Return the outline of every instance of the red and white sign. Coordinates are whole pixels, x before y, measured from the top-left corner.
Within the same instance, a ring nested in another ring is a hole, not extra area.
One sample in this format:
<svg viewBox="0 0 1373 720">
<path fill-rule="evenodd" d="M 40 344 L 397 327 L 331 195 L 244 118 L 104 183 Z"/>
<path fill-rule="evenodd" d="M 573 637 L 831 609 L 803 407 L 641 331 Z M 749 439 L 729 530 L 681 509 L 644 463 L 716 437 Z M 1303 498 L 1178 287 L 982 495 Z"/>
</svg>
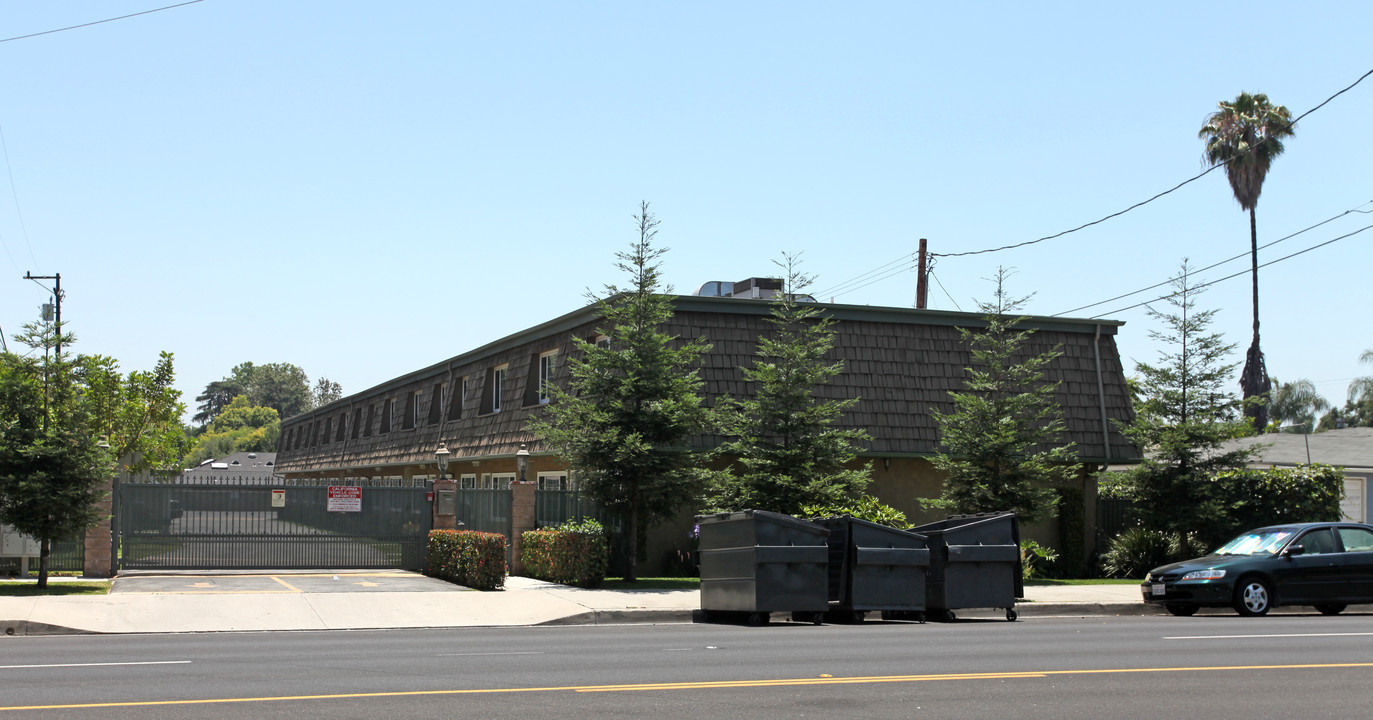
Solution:
<svg viewBox="0 0 1373 720">
<path fill-rule="evenodd" d="M 361 487 L 353 486 L 328 486 L 327 512 L 361 512 L 362 499 Z"/>
</svg>

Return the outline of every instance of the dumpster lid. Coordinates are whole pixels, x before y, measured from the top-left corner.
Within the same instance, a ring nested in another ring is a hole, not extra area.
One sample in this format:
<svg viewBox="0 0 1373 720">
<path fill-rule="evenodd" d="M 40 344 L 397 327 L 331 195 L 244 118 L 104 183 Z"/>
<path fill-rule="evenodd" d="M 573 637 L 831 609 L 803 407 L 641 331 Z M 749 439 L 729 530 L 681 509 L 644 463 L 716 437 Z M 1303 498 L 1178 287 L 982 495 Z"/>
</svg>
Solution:
<svg viewBox="0 0 1373 720">
<path fill-rule="evenodd" d="M 913 530 L 904 530 L 846 515 L 836 515 L 818 519 L 814 522 L 828 528 L 833 523 L 842 523 L 846 521 L 851 524 L 862 525 L 882 531 L 915 537 L 921 540 L 927 540 L 926 536 Z"/>
<path fill-rule="evenodd" d="M 826 537 L 830 534 L 829 530 L 817 523 L 770 511 L 749 509 L 741 511 L 716 513 L 711 515 L 697 516 L 695 519 L 698 525 L 719 522 L 752 520 L 765 522 L 785 526 Z"/>
</svg>

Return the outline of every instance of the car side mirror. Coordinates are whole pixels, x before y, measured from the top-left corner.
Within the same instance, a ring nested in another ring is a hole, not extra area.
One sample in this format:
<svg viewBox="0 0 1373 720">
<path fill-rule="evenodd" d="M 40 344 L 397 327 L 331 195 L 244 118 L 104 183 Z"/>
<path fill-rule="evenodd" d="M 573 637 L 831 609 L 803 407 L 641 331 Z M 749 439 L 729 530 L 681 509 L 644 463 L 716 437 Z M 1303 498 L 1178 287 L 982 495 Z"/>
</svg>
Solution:
<svg viewBox="0 0 1373 720">
<path fill-rule="evenodd" d="M 1305 549 L 1303 545 L 1298 544 L 1287 548 L 1282 554 L 1289 557 L 1302 555 L 1305 553 Z"/>
</svg>

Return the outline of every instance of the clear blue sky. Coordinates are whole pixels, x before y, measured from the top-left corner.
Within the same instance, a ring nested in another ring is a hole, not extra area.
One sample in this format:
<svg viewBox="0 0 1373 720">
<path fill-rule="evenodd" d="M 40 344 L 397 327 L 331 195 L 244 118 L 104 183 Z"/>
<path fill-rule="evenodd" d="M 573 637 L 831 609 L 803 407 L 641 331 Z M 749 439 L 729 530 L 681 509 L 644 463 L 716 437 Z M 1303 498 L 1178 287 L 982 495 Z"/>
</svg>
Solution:
<svg viewBox="0 0 1373 720">
<path fill-rule="evenodd" d="M 125 369 L 151 369 L 160 350 L 173 351 L 185 402 L 240 361 L 290 362 L 356 392 L 582 306 L 587 288 L 622 282 L 612 256 L 635 238 L 630 216 L 645 199 L 660 219 L 666 278 L 682 293 L 705 282 L 772 274 L 782 252 L 800 253 L 818 294 L 913 254 L 921 236 L 940 254 L 1029 241 L 1102 218 L 1173 186 L 1203 170 L 1197 131 L 1218 101 L 1251 90 L 1303 114 L 1372 69 L 1370 3 L 1245 3 L 1226 15 L 1191 4 L 631 3 L 287 2 L 208 0 L 193 5 L 0 44 L 0 122 L 7 152 L 0 180 L 0 325 L 7 337 L 34 318 L 47 293 L 22 275 L 61 273 L 76 351 L 116 356 Z M 1080 232 L 1008 252 L 938 260 L 930 306 L 968 310 L 989 296 L 996 265 L 1016 268 L 1011 291 L 1034 296 L 1026 311 L 1052 315 L 1166 280 L 1185 256 L 1201 267 L 1248 251 L 1248 221 L 1218 171 L 1140 209 Z M 1368 295 L 1373 246 L 1372 229 L 1260 271 L 1263 343 L 1271 373 L 1281 379 L 1310 378 L 1331 402 L 1342 404 L 1360 352 L 1373 346 Z M 1372 77 L 1303 120 L 1269 175 L 1257 210 L 1260 244 L 1356 208 L 1373 211 Z M 14 37 L 158 8 L 175 0 L 7 4 L 0 37 Z M 1249 283 L 1244 276 L 1217 285 L 1201 298 L 1242 359 L 1250 326 Z M 1158 352 L 1143 308 L 1115 312 L 1155 292 L 1079 312 L 1127 321 L 1117 339 L 1128 369 Z M 904 272 L 832 297 L 855 305 L 912 306 L 916 275 Z M 1260 253 L 1265 262 L 1373 224 L 1373 215 L 1353 213 Z M 1246 269 L 1247 257 L 1204 274 L 1210 280 Z"/>
</svg>

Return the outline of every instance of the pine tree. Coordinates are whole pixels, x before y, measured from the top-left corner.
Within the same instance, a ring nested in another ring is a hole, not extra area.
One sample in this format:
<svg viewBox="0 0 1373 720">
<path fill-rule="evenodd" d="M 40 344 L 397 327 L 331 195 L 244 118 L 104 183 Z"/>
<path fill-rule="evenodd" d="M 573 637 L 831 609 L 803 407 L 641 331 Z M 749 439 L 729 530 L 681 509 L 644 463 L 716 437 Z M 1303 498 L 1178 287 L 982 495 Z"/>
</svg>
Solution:
<svg viewBox="0 0 1373 720">
<path fill-rule="evenodd" d="M 702 339 L 683 341 L 663 331 L 674 313 L 671 299 L 662 290 L 659 261 L 667 249 L 654 247 L 658 223 L 645 201 L 635 217 L 640 236 L 628 252 L 617 253 L 617 268 L 630 276 L 632 285 L 624 289 L 609 285 L 595 303 L 604 324 L 596 331 L 609 341 L 595 344 L 575 337 L 569 388 L 548 387 L 551 398 L 546 417 L 531 418 L 529 430 L 564 459 L 583 489 L 603 507 L 624 519 L 628 562 L 625 580 L 635 581 L 640 528 L 669 515 L 700 494 L 706 476 L 687 447 L 688 439 L 709 430 L 713 413 L 701 404 L 698 365 L 710 346 Z"/>
<path fill-rule="evenodd" d="M 1189 555 L 1190 534 L 1200 532 L 1209 540 L 1208 527 L 1223 514 L 1210 484 L 1219 472 L 1242 467 L 1255 451 L 1242 449 L 1222 451 L 1220 446 L 1228 440 L 1250 434 L 1249 425 L 1242 417 L 1241 402 L 1225 389 L 1237 365 L 1225 362 L 1236 346 L 1225 343 L 1222 334 L 1209 331 L 1216 310 L 1197 311 L 1196 302 L 1202 291 L 1191 284 L 1190 269 L 1185 260 L 1172 284 L 1176 291 L 1165 300 L 1173 309 L 1167 312 L 1150 309 L 1147 314 L 1165 327 L 1164 331 L 1150 331 L 1150 337 L 1164 345 L 1157 364 L 1135 363 L 1143 400 L 1133 423 L 1121 429 L 1144 453 L 1146 460 L 1129 471 L 1124 484 L 1138 505 L 1145 527 L 1174 534 L 1183 545 L 1183 555 Z"/>
<path fill-rule="evenodd" d="M 782 295 L 771 302 L 771 336 L 760 337 L 753 365 L 742 372 L 754 389 L 752 395 L 735 402 L 726 415 L 724 434 L 731 439 L 721 445 L 720 452 L 737 458 L 738 471 L 721 475 L 708 498 L 708 504 L 721 509 L 760 509 L 795 515 L 805 506 L 834 506 L 851 500 L 869 483 L 869 466 L 849 467 L 858 455 L 854 445 L 870 439 L 865 430 L 834 428 L 833 424 L 860 399 L 828 400 L 818 399 L 816 391 L 843 371 L 844 361 L 826 362 L 825 355 L 834 347 L 834 323 L 814 303 L 798 299 L 814 278 L 799 272 L 795 256 L 787 255 L 777 265 L 786 271 Z"/>
<path fill-rule="evenodd" d="M 0 354 L 0 520 L 40 542 L 38 587 L 46 587 L 50 553 L 53 541 L 75 539 L 100 518 L 95 505 L 102 495 L 102 484 L 112 470 L 111 455 L 101 446 L 90 404 L 83 401 L 76 382 L 73 363 L 65 353 L 55 353 L 60 326 L 28 324 L 15 339 L 42 353 L 41 357 L 21 356 L 7 352 Z M 71 345 L 75 337 L 61 336 L 62 344 Z"/>
<path fill-rule="evenodd" d="M 1052 514 L 1058 496 L 1050 485 L 1065 478 L 1077 459 L 1072 445 L 1059 442 L 1066 429 L 1054 393 L 1058 383 L 1046 380 L 1047 367 L 1062 353 L 1057 349 L 1025 358 L 1023 348 L 1035 331 L 1016 329 L 1024 318 L 1012 316 L 1029 298 L 1012 298 L 1005 289 L 1006 270 L 1000 267 L 995 279 L 996 289 L 993 301 L 979 303 L 987 327 L 974 330 L 959 327 L 960 336 L 969 347 L 973 365 L 967 368 L 966 391 L 951 391 L 953 411 L 936 415 L 943 450 L 932 458 L 933 465 L 946 474 L 941 497 L 923 504 L 962 513 L 1014 511 L 1022 521 L 1035 521 Z"/>
</svg>

